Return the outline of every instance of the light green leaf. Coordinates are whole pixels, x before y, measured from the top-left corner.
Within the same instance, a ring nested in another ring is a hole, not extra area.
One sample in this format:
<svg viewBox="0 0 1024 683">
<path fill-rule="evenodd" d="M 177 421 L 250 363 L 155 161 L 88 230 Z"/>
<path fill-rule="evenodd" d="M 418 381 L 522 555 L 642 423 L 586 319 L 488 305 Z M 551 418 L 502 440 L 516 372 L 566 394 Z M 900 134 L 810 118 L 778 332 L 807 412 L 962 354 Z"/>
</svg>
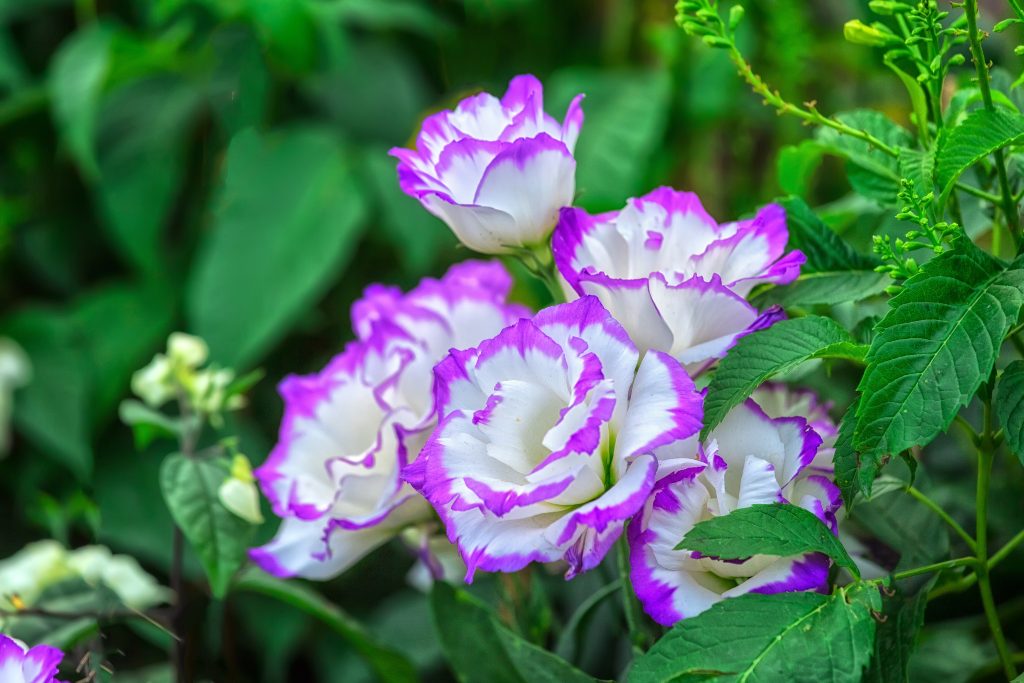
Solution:
<svg viewBox="0 0 1024 683">
<path fill-rule="evenodd" d="M 443 582 L 435 582 L 431 595 L 431 602 L 438 633 L 449 664 L 461 683 L 594 683 L 595 679 L 585 674 L 551 653 L 526 641 L 499 623 L 490 609 L 463 590 L 455 588 Z"/>
<path fill-rule="evenodd" d="M 801 197 L 806 196 L 810 193 L 812 180 L 821 163 L 825 150 L 820 144 L 812 140 L 806 140 L 797 145 L 787 145 L 780 150 L 776 166 L 780 188 L 786 193 Z"/>
<path fill-rule="evenodd" d="M 961 407 L 965 406 L 991 371 L 1007 330 L 1017 321 L 1024 301 L 1024 260 L 1018 260 L 1007 268 L 964 238 L 960 238 L 953 249 L 925 264 L 920 273 L 908 280 L 903 290 L 890 303 L 890 311 L 878 324 L 867 358 L 868 365 L 858 387 L 861 395 L 853 437 L 853 450 L 873 458 L 881 454 L 895 454 L 916 445 L 925 445 L 948 427 Z"/>
<path fill-rule="evenodd" d="M 748 397 L 758 386 L 772 376 L 791 369 L 808 360 L 819 358 L 839 358 L 862 361 L 865 347 L 856 344 L 849 333 L 832 320 L 815 315 L 780 322 L 766 329 L 741 338 L 721 362 L 710 383 L 704 405 L 704 423 L 703 438 L 722 421 L 731 409 Z"/>
<path fill-rule="evenodd" d="M 114 26 L 101 23 L 91 23 L 75 33 L 62 44 L 53 59 L 48 81 L 48 86 L 55 123 L 65 143 L 85 175 L 93 178 L 97 176 L 99 171 L 95 153 L 95 129 L 102 92 L 110 67 L 112 42 L 116 33 Z"/>
<path fill-rule="evenodd" d="M 1024 117 L 1017 113 L 1000 109 L 995 110 L 979 109 L 969 114 L 964 121 L 954 128 L 946 137 L 938 152 L 936 168 L 936 183 L 941 190 L 943 196 L 948 196 L 956 180 L 966 169 L 997 150 L 1007 146 L 1021 143 L 1024 139 Z"/>
<path fill-rule="evenodd" d="M 228 150 L 225 177 L 216 209 L 215 226 L 202 245 L 186 289 L 186 311 L 192 330 L 208 342 L 213 360 L 239 369 L 253 364 L 284 335 L 302 313 L 312 306 L 330 284 L 340 278 L 360 239 L 366 205 L 361 188 L 357 187 L 337 140 L 328 133 L 311 129 L 296 129 L 267 137 L 250 130 L 235 137 Z"/>
<path fill-rule="evenodd" d="M 846 568 L 855 576 L 859 577 L 859 570 L 845 549 L 828 527 L 810 511 L 791 504 L 758 504 L 735 510 L 727 515 L 710 518 L 695 525 L 677 546 L 676 550 L 689 550 L 726 560 L 750 558 L 755 555 L 775 555 L 785 557 L 815 552 L 826 554 L 840 566 Z"/>
<path fill-rule="evenodd" d="M 885 59 L 884 63 L 890 70 L 894 72 L 903 84 L 909 96 L 918 128 L 922 130 L 921 135 L 927 138 L 928 108 L 925 93 L 917 79 L 901 69 L 890 59 Z"/>
<path fill-rule="evenodd" d="M 326 599 L 316 591 L 297 581 L 282 581 L 255 569 L 251 569 L 242 573 L 232 586 L 233 592 L 248 592 L 261 594 L 290 605 L 320 621 L 344 638 L 374 669 L 382 681 L 407 682 L 414 683 L 417 679 L 414 667 L 408 659 L 396 649 L 379 642 L 354 618 Z"/>
<path fill-rule="evenodd" d="M 750 683 L 804 682 L 857 683 L 871 656 L 876 626 L 871 612 L 880 608 L 880 596 L 877 587 L 859 583 L 828 596 L 812 593 L 790 593 L 774 595 L 747 594 L 719 602 L 700 615 L 681 621 L 648 652 L 634 661 L 628 677 L 629 683 L 662 683 L 703 680 L 740 681 Z"/>
<path fill-rule="evenodd" d="M 162 493 L 175 522 L 198 555 L 209 581 L 213 596 L 223 598 L 235 573 L 243 564 L 252 528 L 250 524 L 236 516 L 221 504 L 218 497 L 218 489 L 230 475 L 230 464 L 225 458 L 189 458 L 179 454 L 172 454 L 165 459 L 161 467 L 160 482 Z"/>
<path fill-rule="evenodd" d="M 3 333 L 16 341 L 29 357 L 32 367 L 32 379 L 15 395 L 13 424 L 44 454 L 71 470 L 79 480 L 86 481 L 91 475 L 93 464 L 89 425 L 89 404 L 91 372 L 86 359 L 79 346 L 75 326 L 65 313 L 43 309 L 25 309 L 5 320 L 1 327 Z"/>
<path fill-rule="evenodd" d="M 575 68 L 556 72 L 546 84 L 552 112 L 558 112 L 559 118 L 573 96 L 579 93 L 587 93 L 583 105 L 586 120 L 575 153 L 577 168 L 576 184 L 579 204 L 591 210 L 620 209 L 624 197 L 639 195 L 648 188 L 645 176 L 652 156 L 658 147 L 666 128 L 672 81 L 667 71 L 613 71 Z"/>
<path fill-rule="evenodd" d="M 119 419 L 125 424 L 132 428 L 135 440 L 136 447 L 140 450 L 147 448 L 154 440 L 162 438 L 175 438 L 182 432 L 182 425 L 181 420 L 171 418 L 158 411 L 154 410 L 137 400 L 124 400 L 119 407 Z"/>
<path fill-rule="evenodd" d="M 865 270 L 859 271 L 810 272 L 803 273 L 793 282 L 786 286 L 769 289 L 757 298 L 758 303 L 778 304 L 786 308 L 817 305 L 834 305 L 845 302 L 858 301 L 881 294 L 893 282 L 887 274 Z"/>
<path fill-rule="evenodd" d="M 1002 373 L 998 382 L 995 402 L 996 410 L 1006 441 L 1007 446 L 1024 464 L 1024 361 L 1017 360 L 1010 364 Z"/>
</svg>

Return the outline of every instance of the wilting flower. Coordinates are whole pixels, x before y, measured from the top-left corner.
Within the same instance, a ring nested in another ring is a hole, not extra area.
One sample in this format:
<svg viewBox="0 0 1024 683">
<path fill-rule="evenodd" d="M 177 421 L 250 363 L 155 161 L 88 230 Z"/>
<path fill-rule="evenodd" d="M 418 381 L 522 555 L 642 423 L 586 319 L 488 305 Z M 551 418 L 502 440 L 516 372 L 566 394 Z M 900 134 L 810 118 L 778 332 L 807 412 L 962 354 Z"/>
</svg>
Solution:
<svg viewBox="0 0 1024 683">
<path fill-rule="evenodd" d="M 666 453 L 652 494 L 629 527 L 632 584 L 646 612 L 663 626 L 702 613 L 717 601 L 747 593 L 768 593 L 826 589 L 829 569 L 828 557 L 812 553 L 791 557 L 759 555 L 742 561 L 718 559 L 675 548 L 693 526 L 706 519 L 757 504 L 788 502 L 812 511 L 836 533 L 836 512 L 841 503 L 838 490 L 826 476 L 805 474 L 823 441 L 801 417 L 770 418 L 751 399 L 732 410 L 702 445 L 694 439 Z"/>
<path fill-rule="evenodd" d="M 59 666 L 64 656 L 60 649 L 47 645 L 39 645 L 29 648 L 19 641 L 0 633 L 0 683 L 59 683 L 56 678 Z"/>
<path fill-rule="evenodd" d="M 390 153 L 399 159 L 398 174 L 402 191 L 420 200 L 424 207 L 444 221 L 465 245 L 479 252 L 496 254 L 543 243 L 554 228 L 560 208 L 571 204 L 575 190 L 575 163 L 573 153 L 583 120 L 579 94 L 571 103 L 561 124 L 543 111 L 543 86 L 532 75 L 514 77 L 501 101 L 485 92 L 463 100 L 453 111 L 442 111 L 425 119 L 414 150 L 395 148 Z"/>
<path fill-rule="evenodd" d="M 286 377 L 279 387 L 286 406 L 277 446 L 255 474 L 282 523 L 275 538 L 267 545 L 250 551 L 253 560 L 275 575 L 322 579 L 336 575 L 410 524 L 431 518 L 428 504 L 400 478 L 400 469 L 415 459 L 435 422 L 431 368 L 453 347 L 475 345 L 529 312 L 504 302 L 512 280 L 498 263 L 466 262 L 453 267 L 441 281 L 426 279 L 408 295 L 393 287 L 372 286 L 352 309 L 353 322 L 358 338 L 316 375 Z"/>
<path fill-rule="evenodd" d="M 777 205 L 767 205 L 752 219 L 720 225 L 707 214 L 696 195 L 661 187 L 640 198 L 629 200 L 623 210 L 593 216 L 579 209 L 563 208 L 552 242 L 555 262 L 566 283 L 568 297 L 596 295 L 624 326 L 641 351 L 654 348 L 668 353 L 696 372 L 722 356 L 744 334 L 770 325 L 781 317 L 781 311 L 774 307 L 760 314 L 745 298 L 757 283 L 787 283 L 796 278 L 805 259 L 800 251 L 785 252 L 788 236 L 784 211 Z"/>
<path fill-rule="evenodd" d="M 445 523 L 450 540 L 459 546 L 470 581 L 476 569 L 514 572 L 535 561 L 546 562 L 564 559 L 568 564 L 567 579 L 596 566 L 622 532 L 623 523 L 641 507 L 653 485 L 658 467 L 656 451 L 698 432 L 702 415 L 701 399 L 681 365 L 662 352 L 649 352 L 638 369 L 639 353 L 622 328 L 594 296 L 548 308 L 468 350 L 455 350 L 436 367 L 436 397 L 441 421 L 418 460 L 405 474 L 431 502 Z"/>
</svg>

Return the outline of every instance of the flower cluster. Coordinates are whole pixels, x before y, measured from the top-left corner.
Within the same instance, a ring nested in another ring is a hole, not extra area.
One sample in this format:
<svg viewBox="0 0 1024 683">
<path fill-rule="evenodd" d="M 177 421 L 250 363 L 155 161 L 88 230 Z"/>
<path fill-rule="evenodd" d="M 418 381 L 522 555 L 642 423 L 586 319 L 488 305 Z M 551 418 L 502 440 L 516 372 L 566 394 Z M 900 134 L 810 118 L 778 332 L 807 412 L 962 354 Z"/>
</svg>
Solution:
<svg viewBox="0 0 1024 683">
<path fill-rule="evenodd" d="M 788 234 L 783 208 L 767 205 L 751 219 L 718 224 L 694 195 L 663 187 L 628 202 L 622 210 L 593 216 L 573 206 L 576 143 L 584 120 L 578 95 L 561 124 L 544 112 L 542 85 L 532 76 L 519 76 L 500 100 L 484 92 L 425 120 L 413 150 L 395 149 L 400 187 L 448 224 L 465 245 L 482 253 L 516 255 L 561 287 L 566 300 L 533 314 L 506 301 L 511 279 L 498 263 L 465 262 L 439 280 L 426 279 L 410 293 L 372 285 L 351 312 L 356 340 L 316 375 L 286 378 L 280 388 L 286 404 L 279 442 L 256 476 L 283 522 L 274 541 L 252 552 L 253 559 L 275 575 L 326 578 L 342 571 L 373 548 L 400 533 L 438 577 L 446 543 L 429 529 L 436 513 L 465 564 L 467 582 L 479 571 L 516 571 L 534 562 L 559 563 L 568 579 L 597 566 L 625 531 L 635 589 L 648 614 L 665 625 L 698 613 L 724 598 L 744 593 L 824 589 L 830 560 L 818 554 L 728 561 L 674 548 L 695 523 L 758 503 L 788 502 L 810 510 L 835 532 L 840 498 L 829 477 L 835 426 L 813 395 L 769 386 L 733 410 L 702 443 L 703 396 L 690 378 L 711 368 L 743 336 L 782 318 L 781 309 L 757 310 L 747 299 L 758 284 L 785 284 L 797 278 L 805 256 L 786 249 Z"/>
</svg>

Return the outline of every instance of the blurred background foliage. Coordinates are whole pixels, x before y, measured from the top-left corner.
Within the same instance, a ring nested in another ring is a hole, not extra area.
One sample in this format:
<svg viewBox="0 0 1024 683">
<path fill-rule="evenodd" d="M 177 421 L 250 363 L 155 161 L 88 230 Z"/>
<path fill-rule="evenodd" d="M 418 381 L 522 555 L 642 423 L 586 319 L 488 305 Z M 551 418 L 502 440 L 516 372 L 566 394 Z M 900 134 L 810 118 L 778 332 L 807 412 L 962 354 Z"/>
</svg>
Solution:
<svg viewBox="0 0 1024 683">
<path fill-rule="evenodd" d="M 368 283 L 381 280 L 406 287 L 466 256 L 443 225 L 399 192 L 389 147 L 409 145 L 422 117 L 480 88 L 501 93 L 510 76 L 530 71 L 546 83 L 546 109 L 559 118 L 573 95 L 584 91 L 586 120 L 578 148 L 578 205 L 607 211 L 661 183 L 698 192 L 713 215 L 730 220 L 785 192 L 803 195 L 837 228 L 866 247 L 871 232 L 885 228 L 894 211 L 850 192 L 840 161 L 811 162 L 793 149 L 812 132 L 766 108 L 742 84 L 724 55 L 688 38 L 675 26 L 669 0 L 0 0 L 0 335 L 15 339 L 31 359 L 32 380 L 14 396 L 12 449 L 0 464 L 0 558 L 43 536 L 71 545 L 99 542 L 136 558 L 165 583 L 172 527 L 157 485 L 158 452 L 138 452 L 116 413 L 132 373 L 161 348 L 169 332 L 179 328 L 206 338 L 215 361 L 243 371 L 262 366 L 268 377 L 252 392 L 250 408 L 229 418 L 245 453 L 259 464 L 273 443 L 281 407 L 273 386 L 287 373 L 315 371 L 351 337 L 347 309 Z M 842 23 L 867 16 L 866 0 L 758 0 L 749 2 L 741 42 L 759 72 L 791 101 L 815 100 L 824 113 L 871 106 L 908 126 L 907 95 L 871 50 L 843 43 Z M 360 680 L 370 673 L 344 642 L 300 613 L 256 595 L 234 595 L 225 603 L 209 601 L 193 562 L 188 627 L 206 635 L 191 659 L 197 674 L 217 681 Z M 396 543 L 321 590 L 411 657 L 424 676 L 446 679 L 426 600 L 404 582 L 413 559 Z M 587 638 L 559 643 L 558 651 L 593 672 L 615 675 L 616 625 L 616 611 L 606 605 L 594 612 Z M 111 630 L 106 652 L 115 670 L 130 670 L 164 659 L 165 635 L 136 626 Z M 594 571 L 550 596 L 556 603 L 577 604 L 604 582 Z M 516 299 L 542 306 L 545 294 L 521 277 Z M 946 493 L 954 510 L 961 471 L 951 465 Z M 989 656 L 961 638 L 965 659 Z M 259 536 L 270 537 L 275 523 L 268 520 Z M 986 47 L 999 63 L 999 44 Z"/>
</svg>

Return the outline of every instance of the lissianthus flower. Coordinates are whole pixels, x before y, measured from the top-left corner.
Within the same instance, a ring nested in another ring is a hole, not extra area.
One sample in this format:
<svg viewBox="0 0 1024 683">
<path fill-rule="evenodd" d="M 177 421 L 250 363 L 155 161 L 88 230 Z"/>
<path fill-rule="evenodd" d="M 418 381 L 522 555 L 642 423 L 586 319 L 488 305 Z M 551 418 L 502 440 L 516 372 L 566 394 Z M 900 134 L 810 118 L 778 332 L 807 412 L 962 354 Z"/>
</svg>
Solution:
<svg viewBox="0 0 1024 683">
<path fill-rule="evenodd" d="M 39 645 L 29 648 L 19 641 L 0 633 L 0 680 L 4 683 L 61 683 L 56 678 L 59 666 L 64 656 L 60 649 L 47 645 Z"/>
<path fill-rule="evenodd" d="M 788 236 L 784 210 L 775 204 L 762 208 L 753 219 L 721 224 L 710 217 L 694 194 L 661 187 L 640 198 L 630 199 L 622 210 L 593 216 L 576 208 L 563 208 L 552 242 L 555 263 L 565 281 L 568 298 L 595 294 L 623 325 L 641 350 L 654 349 L 667 352 L 696 373 L 720 357 L 743 335 L 770 325 L 782 317 L 781 310 L 774 307 L 760 313 L 745 299 L 755 285 L 766 282 L 785 284 L 795 279 L 805 258 L 800 251 L 785 252 Z"/>
<path fill-rule="evenodd" d="M 474 348 L 454 351 L 436 367 L 436 401 L 441 420 L 418 460 L 405 474 L 433 505 L 445 523 L 450 541 L 458 545 L 471 581 L 476 570 L 515 572 L 532 562 L 567 561 L 567 579 L 596 566 L 622 532 L 624 522 L 639 510 L 652 488 L 658 466 L 656 452 L 699 431 L 702 415 L 702 400 L 681 365 L 666 354 L 651 351 L 638 366 L 639 353 L 623 329 L 594 296 L 552 307 L 508 328 Z"/>
<path fill-rule="evenodd" d="M 352 318 L 358 338 L 317 374 L 287 377 L 279 386 L 286 405 L 277 445 L 255 475 L 282 523 L 273 541 L 250 552 L 254 561 L 273 575 L 324 579 L 336 575 L 407 526 L 432 519 L 429 505 L 399 477 L 401 468 L 415 459 L 435 422 L 431 368 L 454 346 L 478 343 L 530 312 L 504 301 L 512 279 L 499 263 L 467 262 L 452 267 L 442 280 L 425 279 L 408 295 L 393 287 L 372 286 L 353 307 Z"/>
<path fill-rule="evenodd" d="M 838 490 L 826 476 L 805 474 L 823 441 L 801 417 L 771 418 L 751 399 L 732 410 L 702 445 L 693 439 L 665 454 L 652 494 L 629 527 L 632 584 L 647 614 L 664 626 L 701 613 L 719 601 L 747 593 L 770 593 L 826 589 L 830 562 L 826 556 L 812 553 L 790 557 L 760 555 L 741 561 L 719 559 L 675 548 L 693 526 L 706 519 L 757 504 L 788 502 L 812 511 L 836 533 L 836 513 L 841 503 Z"/>
<path fill-rule="evenodd" d="M 571 204 L 575 190 L 575 161 L 573 153 L 582 123 L 581 94 L 573 99 L 561 124 L 543 111 L 543 86 L 533 75 L 515 76 L 501 100 L 484 92 L 461 101 L 454 110 L 436 113 L 424 121 L 414 150 L 395 148 L 390 153 L 399 159 L 398 176 L 403 192 L 418 199 L 428 211 L 442 219 L 465 245 L 482 253 L 497 254 L 542 244 L 554 228 L 560 208 Z"/>
</svg>

